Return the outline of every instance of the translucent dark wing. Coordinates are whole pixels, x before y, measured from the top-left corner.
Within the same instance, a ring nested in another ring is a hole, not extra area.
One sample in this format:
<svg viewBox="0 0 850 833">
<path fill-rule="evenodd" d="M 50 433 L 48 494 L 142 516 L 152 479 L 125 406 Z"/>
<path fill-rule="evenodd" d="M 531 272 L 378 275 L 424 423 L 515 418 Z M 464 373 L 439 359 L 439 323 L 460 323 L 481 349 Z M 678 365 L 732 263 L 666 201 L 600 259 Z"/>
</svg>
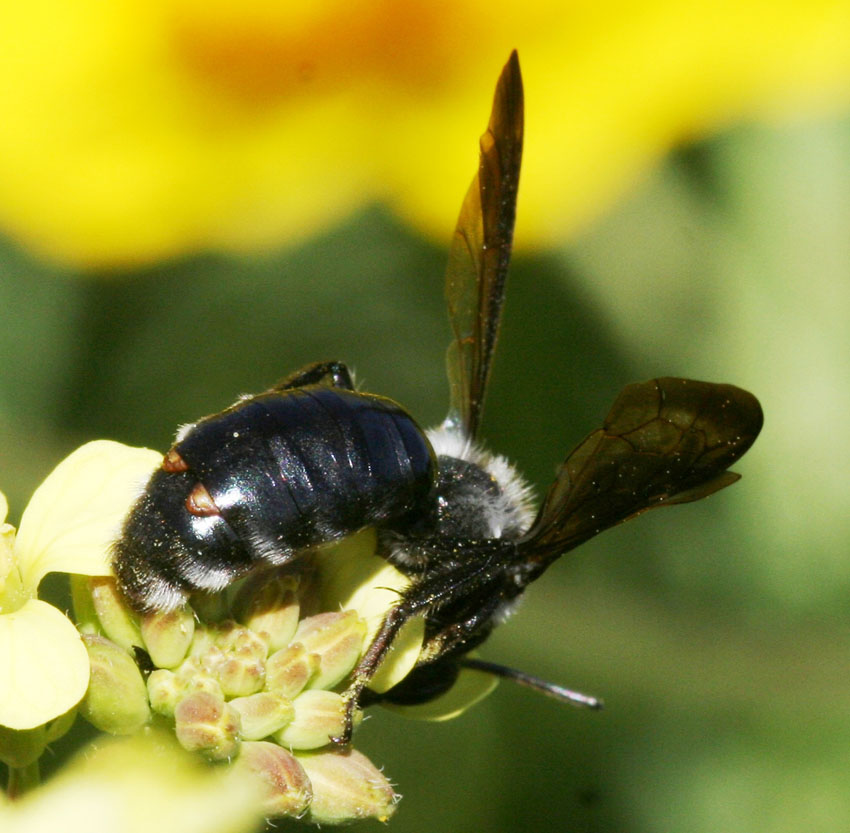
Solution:
<svg viewBox="0 0 850 833">
<path fill-rule="evenodd" d="M 451 399 L 448 423 L 461 428 L 470 439 L 477 434 L 493 351 L 497 340 L 512 240 L 523 137 L 523 90 L 517 54 L 513 52 L 498 81 L 488 128 L 481 138 L 479 168 L 462 205 L 450 252 L 445 285 L 445 292 L 454 338 L 448 349 L 447 360 Z"/>
<path fill-rule="evenodd" d="M 661 378 L 625 387 L 613 405 L 601 429 L 592 433 L 566 457 L 535 521 L 520 543 L 521 553 L 535 575 L 559 555 L 605 529 L 651 508 L 697 500 L 725 487 L 740 477 L 726 470 L 746 452 L 757 437 L 763 422 L 761 407 L 753 395 L 734 386 L 671 378 Z"/>
</svg>

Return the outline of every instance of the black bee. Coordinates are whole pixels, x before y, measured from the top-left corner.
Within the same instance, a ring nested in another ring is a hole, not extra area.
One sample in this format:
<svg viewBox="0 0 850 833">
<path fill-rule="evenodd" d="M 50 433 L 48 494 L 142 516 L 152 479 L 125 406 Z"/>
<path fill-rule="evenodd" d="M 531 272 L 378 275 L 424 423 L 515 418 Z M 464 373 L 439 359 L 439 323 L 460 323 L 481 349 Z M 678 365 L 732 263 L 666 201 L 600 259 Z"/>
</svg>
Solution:
<svg viewBox="0 0 850 833">
<path fill-rule="evenodd" d="M 599 702 L 505 668 L 465 658 L 503 617 L 514 599 L 558 557 L 599 532 L 651 508 L 697 500 L 733 483 L 739 476 L 727 470 L 753 443 L 762 425 L 761 407 L 752 395 L 734 386 L 671 378 L 630 385 L 621 392 L 602 425 L 567 456 L 536 515 L 525 482 L 504 458 L 490 454 L 476 440 L 497 336 L 511 248 L 523 136 L 523 92 L 517 55 L 513 52 L 498 81 L 489 127 L 480 140 L 480 166 L 464 201 L 452 245 L 445 287 L 454 338 L 449 348 L 450 412 L 442 426 L 426 432 L 393 400 L 356 391 L 345 365 L 335 362 L 311 365 L 264 393 L 241 399 L 228 409 L 183 428 L 128 517 L 114 552 L 114 570 L 124 594 L 140 609 L 171 609 L 196 590 L 219 590 L 258 566 L 287 564 L 315 546 L 338 540 L 366 527 L 378 528 L 379 553 L 410 577 L 410 585 L 389 613 L 351 678 L 346 694 L 350 710 L 378 699 L 407 704 L 424 702 L 450 689 L 463 665 L 482 668 L 589 706 Z M 425 616 L 425 644 L 415 669 L 400 684 L 378 696 L 366 688 L 402 625 L 414 616 Z M 338 743 L 350 740 L 350 726 Z"/>
</svg>

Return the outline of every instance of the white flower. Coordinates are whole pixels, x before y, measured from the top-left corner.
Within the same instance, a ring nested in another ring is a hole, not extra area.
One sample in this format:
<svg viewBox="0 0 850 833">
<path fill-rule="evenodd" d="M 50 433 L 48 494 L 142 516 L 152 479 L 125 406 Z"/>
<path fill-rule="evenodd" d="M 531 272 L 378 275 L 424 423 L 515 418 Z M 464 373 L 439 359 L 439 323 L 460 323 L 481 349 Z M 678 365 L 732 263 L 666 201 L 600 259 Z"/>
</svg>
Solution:
<svg viewBox="0 0 850 833">
<path fill-rule="evenodd" d="M 0 725 L 19 730 L 35 728 L 70 710 L 85 694 L 89 679 L 89 659 L 76 627 L 60 610 L 37 598 L 38 586 L 45 574 L 55 571 L 88 575 L 110 575 L 108 550 L 128 509 L 161 458 L 157 452 L 127 447 L 107 440 L 85 444 L 60 463 L 35 492 L 22 517 L 19 532 L 5 521 L 8 505 L 0 493 L 0 680 Z"/>
</svg>

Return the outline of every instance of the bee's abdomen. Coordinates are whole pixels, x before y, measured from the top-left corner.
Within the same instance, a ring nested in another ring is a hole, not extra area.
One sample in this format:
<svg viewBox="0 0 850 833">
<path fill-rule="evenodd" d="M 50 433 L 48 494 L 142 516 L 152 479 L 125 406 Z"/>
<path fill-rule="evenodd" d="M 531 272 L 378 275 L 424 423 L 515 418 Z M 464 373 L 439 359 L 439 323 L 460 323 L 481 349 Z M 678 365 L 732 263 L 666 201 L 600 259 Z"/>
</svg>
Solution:
<svg viewBox="0 0 850 833">
<path fill-rule="evenodd" d="M 203 484 L 221 514 L 239 538 L 249 541 L 260 555 L 274 561 L 284 560 L 295 550 L 335 540 L 370 525 L 402 525 L 406 516 L 419 506 L 431 490 L 435 466 L 433 450 L 419 427 L 405 411 L 389 399 L 332 388 L 314 387 L 262 394 L 243 401 L 226 411 L 195 424 L 174 447 L 198 481 Z"/>
</svg>

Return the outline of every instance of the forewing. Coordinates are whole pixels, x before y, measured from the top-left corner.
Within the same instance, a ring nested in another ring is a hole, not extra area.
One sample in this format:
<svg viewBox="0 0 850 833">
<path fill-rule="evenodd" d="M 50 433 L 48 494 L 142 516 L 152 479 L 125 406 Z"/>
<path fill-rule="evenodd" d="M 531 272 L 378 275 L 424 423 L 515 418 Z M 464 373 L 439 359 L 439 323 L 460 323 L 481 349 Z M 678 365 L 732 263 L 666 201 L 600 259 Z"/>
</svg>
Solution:
<svg viewBox="0 0 850 833">
<path fill-rule="evenodd" d="M 726 470 L 749 449 L 761 429 L 763 417 L 760 405 L 753 395 L 734 386 L 671 378 L 661 378 L 625 387 L 615 402 L 601 428 L 591 434 L 565 459 L 534 523 L 521 542 L 525 558 L 544 566 L 554 558 L 605 529 L 651 508 L 697 500 L 733 483 L 740 476 Z"/>
<path fill-rule="evenodd" d="M 454 338 L 448 349 L 447 361 L 451 400 L 448 423 L 461 428 L 470 439 L 476 436 L 499 327 L 512 241 L 523 138 L 523 90 L 517 53 L 513 51 L 498 80 L 488 128 L 481 137 L 479 167 L 462 205 L 450 252 L 445 285 L 445 292 Z"/>
</svg>

